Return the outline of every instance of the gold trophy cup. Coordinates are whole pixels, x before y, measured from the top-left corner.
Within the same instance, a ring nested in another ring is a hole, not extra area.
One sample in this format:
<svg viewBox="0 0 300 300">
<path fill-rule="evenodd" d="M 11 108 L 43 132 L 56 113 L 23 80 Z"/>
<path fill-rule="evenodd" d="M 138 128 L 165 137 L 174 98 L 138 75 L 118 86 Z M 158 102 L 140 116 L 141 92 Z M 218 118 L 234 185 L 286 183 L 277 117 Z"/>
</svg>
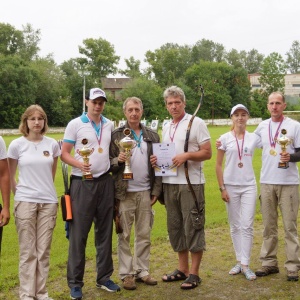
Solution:
<svg viewBox="0 0 300 300">
<path fill-rule="evenodd" d="M 125 128 L 123 131 L 125 137 L 119 141 L 116 140 L 115 143 L 119 148 L 120 150 L 125 152 L 126 156 L 125 167 L 123 174 L 123 180 L 133 180 L 133 174 L 130 166 L 130 162 L 131 150 L 137 145 L 136 141 L 130 138 L 129 136 L 131 132 L 132 131 L 128 128 Z"/>
<path fill-rule="evenodd" d="M 286 129 L 282 129 L 281 132 L 282 136 L 278 139 L 276 141 L 281 147 L 281 149 L 282 153 L 286 153 L 286 149 L 289 144 L 291 144 L 291 139 L 290 139 L 284 135 L 288 134 L 287 133 Z M 279 161 L 278 165 L 278 169 L 279 168 L 287 169 L 289 167 L 289 163 L 287 162 L 285 162 Z"/>
<path fill-rule="evenodd" d="M 77 153 L 83 158 L 84 163 L 88 165 L 89 163 L 89 156 L 94 152 L 94 148 L 91 149 L 91 148 L 86 147 L 86 145 L 88 142 L 88 140 L 87 139 L 83 139 L 82 142 L 83 146 L 84 144 L 83 148 L 79 149 L 77 149 Z M 91 172 L 84 172 L 83 175 L 83 180 L 93 180 L 93 176 Z"/>
</svg>

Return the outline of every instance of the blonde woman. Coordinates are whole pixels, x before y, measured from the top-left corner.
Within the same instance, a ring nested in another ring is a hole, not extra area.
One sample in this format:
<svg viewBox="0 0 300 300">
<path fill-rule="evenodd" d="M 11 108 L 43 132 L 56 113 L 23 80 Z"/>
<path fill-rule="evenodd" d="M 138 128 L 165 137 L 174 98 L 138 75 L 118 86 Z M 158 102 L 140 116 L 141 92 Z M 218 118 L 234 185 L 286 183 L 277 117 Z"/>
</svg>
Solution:
<svg viewBox="0 0 300 300">
<path fill-rule="evenodd" d="M 217 143 L 218 148 L 216 166 L 216 174 L 220 189 L 222 199 L 226 204 L 231 235 L 234 247 L 236 258 L 236 264 L 229 272 L 230 276 L 243 273 L 248 280 L 255 280 L 256 276 L 249 267 L 253 238 L 253 224 L 255 212 L 257 191 L 256 181 L 252 165 L 253 154 L 255 149 L 260 146 L 260 140 L 258 136 L 252 133 L 246 132 L 246 124 L 249 117 L 249 111 L 244 105 L 238 104 L 232 108 L 230 115 L 233 123 L 231 130 L 220 137 Z M 222 169 L 224 157 L 226 157 L 224 171 Z"/>
<path fill-rule="evenodd" d="M 20 299 L 27 299 L 50 300 L 46 287 L 46 281 L 48 276 L 50 252 L 53 231 L 56 224 L 56 220 L 58 204 L 54 183 L 58 157 L 60 154 L 59 144 L 53 139 L 45 136 L 48 127 L 47 122 L 47 117 L 43 109 L 38 105 L 30 105 L 22 115 L 19 129 L 23 136 L 12 141 L 8 149 L 8 156 L 11 181 L 11 188 L 14 195 L 14 213 L 19 242 L 19 276 L 20 284 L 19 295 Z M 19 171 L 18 179 L 16 179 L 17 167 Z"/>
</svg>

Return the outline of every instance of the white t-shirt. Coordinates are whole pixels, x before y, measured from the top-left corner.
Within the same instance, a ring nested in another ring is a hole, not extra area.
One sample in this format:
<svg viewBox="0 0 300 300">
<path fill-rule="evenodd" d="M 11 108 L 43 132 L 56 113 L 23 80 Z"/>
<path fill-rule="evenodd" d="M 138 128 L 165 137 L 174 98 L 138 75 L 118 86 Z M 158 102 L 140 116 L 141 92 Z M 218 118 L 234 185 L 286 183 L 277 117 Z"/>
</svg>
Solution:
<svg viewBox="0 0 300 300">
<path fill-rule="evenodd" d="M 149 161 L 147 151 L 147 142 L 145 142 L 142 138 L 141 140 L 140 147 L 137 146 L 131 151 L 132 155 L 130 161 L 131 167 L 133 174 L 134 180 L 129 180 L 128 182 L 128 186 L 127 191 L 130 192 L 136 192 L 145 191 L 150 189 L 150 180 L 148 170 L 148 163 Z"/>
<path fill-rule="evenodd" d="M 8 149 L 8 157 L 14 159 L 18 160 L 18 167 L 19 171 L 18 182 L 16 188 L 16 193 L 14 199 L 17 201 L 22 201 L 40 203 L 57 203 L 58 201 L 53 181 L 52 170 L 54 158 L 60 156 L 60 149 L 57 141 L 52 138 L 44 136 L 41 142 L 37 144 L 29 141 L 23 136 L 16 139 L 11 142 Z"/>
<path fill-rule="evenodd" d="M 83 161 L 83 157 L 77 152 L 84 147 L 83 146 L 82 142 L 85 138 L 87 140 L 87 144 L 85 146 L 92 149 L 92 153 L 89 157 L 89 162 L 91 165 L 91 172 L 93 175 L 93 177 L 98 177 L 108 171 L 110 167 L 109 152 L 109 147 L 111 140 L 111 135 L 113 128 L 113 123 L 108 119 L 101 115 L 101 126 L 98 137 L 96 134 L 95 124 L 90 123 L 89 119 L 87 118 L 86 113 L 79 117 L 74 119 L 69 122 L 66 128 L 63 141 L 70 143 L 74 145 L 74 158 L 80 161 Z M 78 176 L 82 176 L 82 171 L 78 168 L 72 167 L 72 174 Z M 100 154 L 98 150 L 100 148 L 103 150 Z"/>
<path fill-rule="evenodd" d="M 0 160 L 6 159 L 7 158 L 6 147 L 5 143 L 2 137 L 0 135 Z"/>
<path fill-rule="evenodd" d="M 182 120 L 179 122 L 178 126 L 174 125 L 173 122 L 169 122 L 165 125 L 163 129 L 162 140 L 165 143 L 172 142 L 172 138 L 175 144 L 175 148 L 176 154 L 184 153 L 184 146 L 186 137 L 186 133 L 191 115 L 186 113 Z M 195 117 L 193 121 L 190 133 L 188 145 L 188 152 L 195 152 L 200 150 L 202 144 L 210 140 L 210 136 L 207 127 L 205 123 L 201 118 Z M 203 168 L 204 162 L 192 161 L 188 161 L 188 165 L 189 177 L 192 184 L 201 184 L 205 183 Z M 177 176 L 162 176 L 163 183 L 178 184 L 187 184 L 184 169 L 184 165 L 181 165 L 177 170 Z"/>
<path fill-rule="evenodd" d="M 250 133 L 246 131 L 244 138 L 244 146 L 242 139 L 238 140 L 239 146 L 238 148 L 236 139 L 232 132 L 228 132 L 224 134 L 219 138 L 222 144 L 219 148 L 220 149 L 225 151 L 225 163 L 223 175 L 224 184 L 235 185 L 255 185 L 256 183 L 255 175 L 253 170 L 252 161 L 255 148 L 261 147 L 260 139 L 255 133 Z M 242 168 L 238 167 L 239 162 L 243 164 Z M 241 155 L 241 159 L 240 161 L 239 155 Z"/>
<path fill-rule="evenodd" d="M 271 184 L 290 185 L 299 184 L 299 174 L 297 166 L 297 163 L 289 162 L 289 168 L 286 169 L 278 168 L 278 164 L 280 159 L 281 146 L 277 143 L 275 145 L 275 150 L 278 154 L 275 156 L 271 155 L 270 151 L 272 148 L 270 142 L 270 138 L 274 137 L 277 129 L 280 123 L 278 122 L 272 122 L 271 119 L 262 121 L 254 132 L 261 138 L 263 148 L 262 157 L 262 167 L 260 177 L 260 182 L 266 184 Z M 300 148 L 300 123 L 287 117 L 285 117 L 279 129 L 279 133 L 278 138 L 282 137 L 281 130 L 285 128 L 287 132 L 286 136 L 292 140 L 291 144 L 287 146 L 287 152 L 294 153 L 294 148 Z M 268 133 L 271 132 L 272 134 Z"/>
</svg>

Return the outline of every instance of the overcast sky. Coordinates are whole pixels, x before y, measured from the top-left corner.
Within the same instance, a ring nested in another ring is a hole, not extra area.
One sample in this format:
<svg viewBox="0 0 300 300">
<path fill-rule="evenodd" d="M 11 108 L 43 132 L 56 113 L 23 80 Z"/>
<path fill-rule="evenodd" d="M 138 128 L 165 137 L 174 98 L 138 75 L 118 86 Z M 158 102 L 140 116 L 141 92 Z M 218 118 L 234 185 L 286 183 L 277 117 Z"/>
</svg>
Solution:
<svg viewBox="0 0 300 300">
<path fill-rule="evenodd" d="M 41 29 L 40 55 L 45 56 L 51 52 L 56 62 L 59 64 L 66 60 L 79 56 L 78 47 L 85 38 L 103 38 L 114 46 L 116 54 L 121 57 L 119 67 L 125 67 L 124 59 L 131 56 L 142 61 L 147 50 L 153 51 L 166 43 L 177 43 L 181 45 L 192 45 L 204 38 L 223 45 L 228 52 L 231 48 L 248 51 L 254 48 L 266 55 L 272 52 L 279 52 L 285 59 L 285 54 L 291 47 L 294 40 L 300 41 L 300 0 L 148 0 L 53 0 L 49 1 L 39 0 L 2 0 L 0 10 L 0 22 L 9 24 L 21 30 L 23 25 L 30 23 L 34 29 Z"/>
</svg>

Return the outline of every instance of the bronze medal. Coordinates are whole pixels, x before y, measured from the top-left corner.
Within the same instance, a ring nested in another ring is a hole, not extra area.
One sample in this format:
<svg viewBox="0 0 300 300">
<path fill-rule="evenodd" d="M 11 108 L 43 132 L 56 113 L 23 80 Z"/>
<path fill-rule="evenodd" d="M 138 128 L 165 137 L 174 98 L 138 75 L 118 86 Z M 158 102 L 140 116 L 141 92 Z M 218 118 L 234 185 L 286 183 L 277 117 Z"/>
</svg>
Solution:
<svg viewBox="0 0 300 300">
<path fill-rule="evenodd" d="M 242 168 L 243 167 L 243 163 L 241 162 L 239 162 L 238 165 L 239 168 Z"/>
<path fill-rule="evenodd" d="M 98 149 L 98 153 L 102 153 L 103 151 L 103 150 L 100 146 Z"/>
</svg>

